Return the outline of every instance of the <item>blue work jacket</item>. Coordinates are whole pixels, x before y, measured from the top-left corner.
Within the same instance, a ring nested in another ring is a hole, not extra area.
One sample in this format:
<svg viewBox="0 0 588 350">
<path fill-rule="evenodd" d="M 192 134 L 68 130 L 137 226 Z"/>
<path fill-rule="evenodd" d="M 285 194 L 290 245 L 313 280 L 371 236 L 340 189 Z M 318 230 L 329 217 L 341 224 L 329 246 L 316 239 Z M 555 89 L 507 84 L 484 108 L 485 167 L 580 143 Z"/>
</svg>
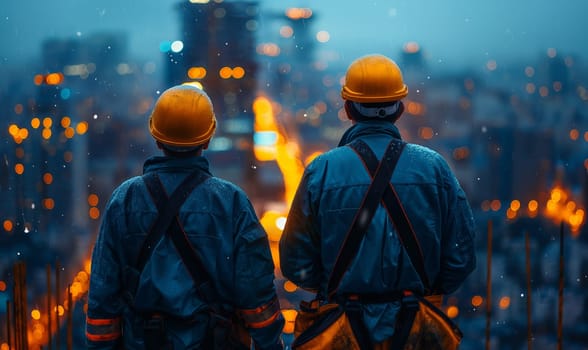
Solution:
<svg viewBox="0 0 588 350">
<path fill-rule="evenodd" d="M 401 139 L 394 123 L 383 121 L 362 121 L 349 128 L 342 138 L 339 146 L 315 158 L 306 168 L 293 201 L 279 245 L 281 269 L 284 276 L 302 288 L 327 296 L 327 283 L 344 238 L 371 182 L 370 176 L 358 155 L 345 144 L 360 138 L 372 149 L 380 160 L 391 138 Z M 408 143 L 401 154 L 391 180 L 417 236 L 424 256 L 425 270 L 434 292 L 445 294 L 454 292 L 474 269 L 476 264 L 474 244 L 475 228 L 472 212 L 463 190 L 445 160 L 436 152 L 426 147 Z M 425 289 L 400 241 L 394 225 L 384 207 L 380 204 L 358 249 L 357 255 L 342 278 L 337 294 L 395 294 L 407 290 L 423 293 Z M 393 335 L 400 302 L 362 304 L 364 321 L 373 341 L 380 342 Z"/>
<path fill-rule="evenodd" d="M 139 314 L 154 312 L 170 317 L 166 329 L 175 349 L 198 349 L 206 334 L 207 305 L 200 297 L 190 275 L 170 238 L 165 236 L 157 243 L 139 278 L 133 308 L 125 296 L 128 289 L 125 267 L 132 265 L 151 226 L 158 215 L 157 209 L 142 178 L 137 176 L 125 181 L 114 191 L 106 207 L 93 251 L 86 328 L 88 347 L 95 349 L 113 349 L 121 345 L 126 349 L 143 349 L 143 339 L 141 335 L 143 322 Z M 280 310 L 274 284 L 274 266 L 266 234 L 246 194 L 235 185 L 212 175 L 195 189 L 179 209 L 179 220 L 192 245 L 202 258 L 205 269 L 214 280 L 213 287 L 219 299 L 236 310 L 243 317 L 254 342 L 260 349 L 281 349 L 281 333 L 284 323 Z M 196 171 L 207 172 L 210 176 L 208 161 L 203 157 L 178 158 L 159 156 L 147 159 L 144 165 L 144 173 L 156 172 L 169 196 L 189 173 Z M 194 322 L 178 322 L 179 319 L 189 319 Z"/>
</svg>

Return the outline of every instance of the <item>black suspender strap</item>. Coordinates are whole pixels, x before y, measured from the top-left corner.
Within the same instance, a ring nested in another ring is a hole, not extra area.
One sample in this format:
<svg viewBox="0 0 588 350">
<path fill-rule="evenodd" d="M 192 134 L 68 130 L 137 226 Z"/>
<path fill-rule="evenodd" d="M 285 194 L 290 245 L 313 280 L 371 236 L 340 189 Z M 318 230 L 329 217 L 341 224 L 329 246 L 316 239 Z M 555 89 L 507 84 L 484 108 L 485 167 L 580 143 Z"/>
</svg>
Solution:
<svg viewBox="0 0 588 350">
<path fill-rule="evenodd" d="M 374 171 L 372 181 L 366 193 L 350 227 L 344 239 L 336 260 L 328 282 L 328 299 L 331 300 L 336 293 L 339 284 L 345 272 L 356 254 L 360 244 L 370 224 L 374 214 L 381 201 L 384 190 L 389 182 L 404 144 L 400 143 L 393 139 L 389 144 L 382 160 L 378 163 L 376 158 L 376 168 Z"/>
<path fill-rule="evenodd" d="M 154 247 L 168 230 L 173 222 L 179 224 L 178 212 L 180 207 L 193 190 L 196 187 L 211 176 L 203 171 L 195 171 L 187 176 L 168 199 L 167 195 L 159 178 L 156 173 L 151 172 L 143 175 L 142 177 L 158 209 L 159 215 L 152 226 L 140 250 L 135 266 L 139 272 L 143 269 L 152 252 Z"/>
<path fill-rule="evenodd" d="M 384 204 L 388 213 L 395 225 L 401 242 L 404 246 L 412 263 L 420 277 L 424 285 L 426 292 L 430 291 L 430 283 L 425 271 L 423 254 L 414 230 L 411 224 L 395 190 L 390 182 L 384 191 L 383 198 Z M 356 140 L 348 145 L 353 148 L 363 161 L 371 176 L 375 177 L 378 162 L 377 158 L 371 149 L 362 140 Z M 395 139 L 395 143 L 405 143 Z"/>
</svg>

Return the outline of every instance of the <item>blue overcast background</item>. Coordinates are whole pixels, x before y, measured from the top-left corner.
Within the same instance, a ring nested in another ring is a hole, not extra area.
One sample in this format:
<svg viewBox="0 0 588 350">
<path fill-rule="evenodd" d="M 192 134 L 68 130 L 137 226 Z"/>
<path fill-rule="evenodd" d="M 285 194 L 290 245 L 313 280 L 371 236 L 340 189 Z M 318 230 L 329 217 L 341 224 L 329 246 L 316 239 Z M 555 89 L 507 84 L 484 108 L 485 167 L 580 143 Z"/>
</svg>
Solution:
<svg viewBox="0 0 588 350">
<path fill-rule="evenodd" d="M 394 55 L 406 41 L 419 42 L 430 61 L 442 66 L 457 67 L 483 64 L 489 60 L 504 61 L 534 60 L 549 48 L 555 48 L 561 54 L 588 57 L 587 32 L 588 0 L 565 0 L 557 2 L 550 0 L 503 0 L 481 1 L 455 0 L 446 1 L 432 0 L 380 0 L 376 1 L 308 0 L 260 0 L 260 28 L 267 27 L 271 12 L 282 12 L 287 7 L 311 7 L 317 17 L 312 29 L 329 31 L 330 41 L 320 46 L 320 51 L 337 53 L 338 60 L 349 61 L 361 54 L 379 52 Z M 160 41 L 181 39 L 178 13 L 173 9 L 178 0 L 0 0 L 0 65 L 6 66 L 39 58 L 41 40 L 50 37 L 64 38 L 87 35 L 99 31 L 118 31 L 127 35 L 130 53 L 133 57 L 156 60 L 160 58 L 159 45 Z"/>
</svg>

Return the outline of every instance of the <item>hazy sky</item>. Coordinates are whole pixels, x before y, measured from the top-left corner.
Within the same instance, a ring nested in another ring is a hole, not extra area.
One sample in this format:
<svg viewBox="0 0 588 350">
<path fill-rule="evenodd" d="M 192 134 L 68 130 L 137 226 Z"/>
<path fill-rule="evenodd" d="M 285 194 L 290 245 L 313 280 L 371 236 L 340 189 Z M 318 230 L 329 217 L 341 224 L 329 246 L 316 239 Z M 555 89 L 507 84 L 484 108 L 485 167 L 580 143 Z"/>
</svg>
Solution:
<svg viewBox="0 0 588 350">
<path fill-rule="evenodd" d="M 490 0 L 486 1 L 456 0 L 443 1 L 437 0 L 358 1 L 335 0 L 260 0 L 261 26 L 269 20 L 268 12 L 281 11 L 290 6 L 311 7 L 316 15 L 314 30 L 324 30 L 330 33 L 330 42 L 320 45 L 321 51 L 337 52 L 339 59 L 349 62 L 358 55 L 375 52 L 394 54 L 408 41 L 417 41 L 431 60 L 437 64 L 460 65 L 482 64 L 488 60 L 534 60 L 549 48 L 556 48 L 561 54 L 588 57 L 588 47 L 586 43 L 588 0 L 565 0 L 558 2 L 551 0 Z M 128 35 L 129 52 L 135 57 L 159 59 L 159 42 L 180 39 L 180 28 L 174 6 L 178 0 L 0 0 L 0 65 L 39 58 L 41 40 L 48 37 L 67 38 L 86 35 L 105 30 L 124 32 Z"/>
</svg>

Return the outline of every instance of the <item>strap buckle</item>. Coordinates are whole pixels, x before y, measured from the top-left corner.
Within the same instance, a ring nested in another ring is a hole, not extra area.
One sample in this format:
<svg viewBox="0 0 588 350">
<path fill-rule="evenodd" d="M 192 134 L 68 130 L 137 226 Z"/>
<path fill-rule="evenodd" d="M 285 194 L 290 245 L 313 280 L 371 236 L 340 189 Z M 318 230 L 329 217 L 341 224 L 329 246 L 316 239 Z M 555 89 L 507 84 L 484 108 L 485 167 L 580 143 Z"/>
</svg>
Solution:
<svg viewBox="0 0 588 350">
<path fill-rule="evenodd" d="M 166 328 L 166 324 L 165 319 L 161 314 L 154 314 L 143 322 L 143 328 L 144 332 L 159 332 L 164 333 Z"/>
</svg>

